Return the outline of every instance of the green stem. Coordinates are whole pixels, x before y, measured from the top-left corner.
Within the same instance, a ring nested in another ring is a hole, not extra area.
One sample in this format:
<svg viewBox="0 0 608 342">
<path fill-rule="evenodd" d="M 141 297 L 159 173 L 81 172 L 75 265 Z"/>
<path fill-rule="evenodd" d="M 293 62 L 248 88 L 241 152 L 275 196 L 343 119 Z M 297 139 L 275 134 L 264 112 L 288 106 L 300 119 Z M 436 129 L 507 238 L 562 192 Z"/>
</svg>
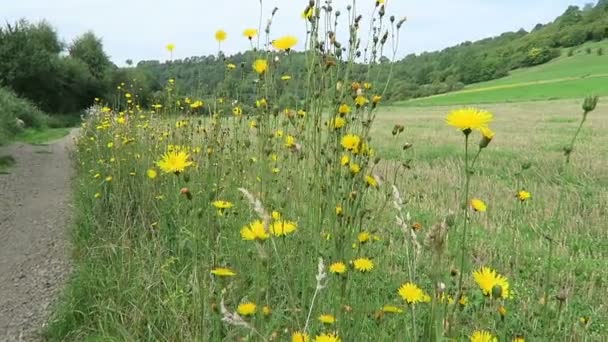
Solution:
<svg viewBox="0 0 608 342">
<path fill-rule="evenodd" d="M 457 289 L 458 289 L 456 299 L 454 300 L 459 301 L 463 293 L 462 288 L 463 282 L 463 278 L 465 271 L 464 269 L 466 252 L 466 240 L 468 225 L 468 205 L 470 182 L 469 157 L 469 147 L 468 149 L 469 134 L 465 134 L 465 190 L 463 208 L 464 227 L 461 236 L 460 249 L 461 247 L 460 272 Z M 454 305 L 451 316 L 453 320 L 457 305 Z"/>
</svg>

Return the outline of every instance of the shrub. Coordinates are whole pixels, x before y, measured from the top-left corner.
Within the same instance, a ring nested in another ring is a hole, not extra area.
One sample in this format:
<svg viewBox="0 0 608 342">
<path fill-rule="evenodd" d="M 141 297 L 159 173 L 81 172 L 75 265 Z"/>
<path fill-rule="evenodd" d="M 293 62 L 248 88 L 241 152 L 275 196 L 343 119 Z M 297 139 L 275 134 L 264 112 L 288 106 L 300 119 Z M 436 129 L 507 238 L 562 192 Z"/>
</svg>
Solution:
<svg viewBox="0 0 608 342">
<path fill-rule="evenodd" d="M 25 127 L 38 128 L 42 128 L 46 126 L 47 118 L 46 114 L 41 111 L 29 101 L 18 97 L 11 91 L 4 88 L 0 88 L 0 144 L 2 144 L 21 131 L 23 129 L 17 123 L 18 120 L 22 120 Z"/>
</svg>

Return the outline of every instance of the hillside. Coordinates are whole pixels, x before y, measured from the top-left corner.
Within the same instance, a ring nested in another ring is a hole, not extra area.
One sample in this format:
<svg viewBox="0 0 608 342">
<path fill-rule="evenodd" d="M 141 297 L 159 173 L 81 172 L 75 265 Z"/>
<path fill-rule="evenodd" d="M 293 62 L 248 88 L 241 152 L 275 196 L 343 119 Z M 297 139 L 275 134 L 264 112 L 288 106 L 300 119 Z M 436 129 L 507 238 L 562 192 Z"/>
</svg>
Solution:
<svg viewBox="0 0 608 342">
<path fill-rule="evenodd" d="M 603 54 L 608 51 L 608 40 L 603 41 L 587 43 L 572 50 L 564 49 L 560 57 L 548 63 L 533 67 L 513 70 L 508 76 L 495 80 L 473 84 L 460 91 L 400 102 L 398 104 L 413 106 L 423 106 L 494 103 L 546 100 L 574 98 L 580 98 L 592 93 L 601 96 L 608 96 L 608 55 Z"/>
<path fill-rule="evenodd" d="M 598 42 L 608 38 L 608 0 L 601 0 L 594 6 L 590 5 L 583 8 L 571 6 L 551 23 L 539 24 L 529 33 L 523 29 L 474 42 L 466 42 L 440 51 L 408 56 L 392 64 L 383 56 L 372 74 L 372 79 L 367 79 L 367 65 L 361 64 L 354 71 L 353 78 L 382 84 L 388 79 L 389 69 L 393 71 L 392 83 L 384 96 L 385 100 L 399 101 L 458 91 L 477 83 L 500 79 L 509 75 L 514 70 L 542 65 L 560 58 L 562 52 L 589 42 Z M 162 85 L 172 78 L 178 79 L 184 93 L 195 93 L 203 98 L 216 90 L 233 86 L 234 80 L 224 80 L 224 71 L 228 64 L 242 66 L 240 76 L 255 79 L 250 66 L 256 54 L 250 52 L 227 56 L 206 56 L 194 57 L 162 63 L 158 61 L 141 61 L 136 67 L 122 69 L 122 79 L 147 79 L 141 86 L 149 99 L 163 96 Z M 281 61 L 280 71 L 289 73 L 294 80 L 288 86 L 286 98 L 281 102 L 287 105 L 301 99 L 299 79 L 305 78 L 300 72 L 306 69 L 305 58 L 301 53 L 294 53 Z M 243 100 L 253 101 L 253 86 L 242 89 Z M 572 77 L 566 69 L 564 76 L 557 75 L 546 78 Z M 531 80 L 537 80 L 537 75 L 532 74 L 527 76 Z M 586 62 L 582 61 L 578 68 L 585 66 Z"/>
</svg>

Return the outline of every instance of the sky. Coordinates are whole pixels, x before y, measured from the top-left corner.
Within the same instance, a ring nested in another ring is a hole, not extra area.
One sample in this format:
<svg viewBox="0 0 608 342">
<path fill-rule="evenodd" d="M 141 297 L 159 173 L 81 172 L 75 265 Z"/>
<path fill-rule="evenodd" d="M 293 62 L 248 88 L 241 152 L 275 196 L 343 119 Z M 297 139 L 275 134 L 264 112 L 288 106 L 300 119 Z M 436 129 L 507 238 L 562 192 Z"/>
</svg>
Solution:
<svg viewBox="0 0 608 342">
<path fill-rule="evenodd" d="M 215 30 L 222 29 L 228 33 L 228 38 L 222 45 L 222 51 L 229 55 L 249 48 L 249 41 L 242 36 L 242 31 L 249 27 L 257 28 L 260 15 L 260 0 L 0 0 L 0 20 L 11 23 L 23 17 L 33 22 L 45 19 L 56 28 L 61 39 L 67 43 L 86 31 L 91 30 L 101 37 L 106 51 L 114 63 L 122 66 L 128 58 L 136 63 L 141 60 L 168 60 L 169 54 L 164 48 L 169 43 L 175 44 L 174 58 L 215 54 L 219 49 L 214 37 Z M 465 41 L 472 41 L 523 28 L 530 31 L 537 23 L 547 23 L 564 12 L 569 5 L 582 6 L 592 0 L 386 0 L 387 15 L 394 15 L 398 18 L 408 17 L 401 34 L 398 57 L 413 53 L 438 50 Z M 279 8 L 272 27 L 271 39 L 286 35 L 293 35 L 303 40 L 306 33 L 306 26 L 300 15 L 309 0 L 263 0 L 262 12 L 265 23 L 274 7 Z M 374 6 L 374 0 L 356 0 L 358 11 L 369 17 Z M 333 7 L 346 13 L 346 6 L 354 0 L 333 0 Z M 361 28 L 367 32 L 369 23 Z"/>
</svg>

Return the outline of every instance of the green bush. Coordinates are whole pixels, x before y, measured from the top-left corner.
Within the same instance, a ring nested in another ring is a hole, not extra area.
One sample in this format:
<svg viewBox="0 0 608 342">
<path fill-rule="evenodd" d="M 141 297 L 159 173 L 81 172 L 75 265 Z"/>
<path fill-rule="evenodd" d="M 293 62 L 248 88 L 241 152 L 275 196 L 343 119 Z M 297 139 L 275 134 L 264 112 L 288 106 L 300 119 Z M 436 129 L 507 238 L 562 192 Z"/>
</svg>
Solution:
<svg viewBox="0 0 608 342">
<path fill-rule="evenodd" d="M 6 143 L 11 138 L 23 129 L 17 123 L 18 119 L 23 121 L 24 128 L 33 128 L 40 129 L 46 126 L 48 118 L 46 114 L 41 111 L 29 101 L 18 97 L 11 91 L 4 88 L 0 88 L 0 144 Z"/>
</svg>

